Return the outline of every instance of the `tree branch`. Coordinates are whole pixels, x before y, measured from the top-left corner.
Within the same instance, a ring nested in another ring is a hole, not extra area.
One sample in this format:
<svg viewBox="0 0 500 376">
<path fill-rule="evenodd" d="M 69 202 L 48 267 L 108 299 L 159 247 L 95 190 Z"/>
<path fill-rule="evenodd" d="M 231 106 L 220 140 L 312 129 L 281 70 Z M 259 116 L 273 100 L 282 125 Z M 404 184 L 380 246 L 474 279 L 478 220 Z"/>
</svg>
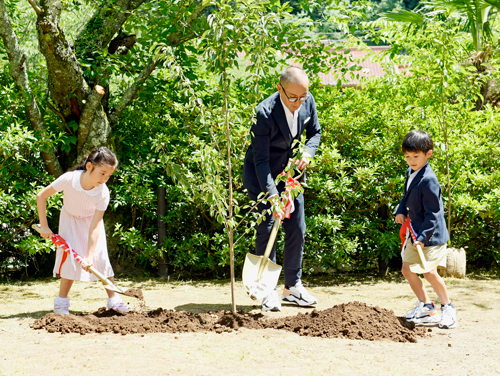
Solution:
<svg viewBox="0 0 500 376">
<path fill-rule="evenodd" d="M 31 5 L 39 17 L 43 11 L 35 2 L 34 0 L 28 0 Z"/>
<path fill-rule="evenodd" d="M 160 51 L 155 57 L 151 58 L 146 66 L 137 77 L 134 83 L 133 82 L 125 92 L 118 106 L 115 107 L 111 112 L 109 116 L 109 121 L 112 126 L 116 123 L 120 115 L 135 97 L 136 93 L 139 91 L 141 84 L 145 82 L 159 63 L 163 60 L 163 56 L 168 48 L 163 47 Z"/>
<path fill-rule="evenodd" d="M 44 140 L 48 140 L 46 126 L 36 100 L 35 96 L 31 93 L 25 61 L 27 56 L 19 49 L 17 37 L 14 32 L 12 25 L 8 16 L 4 0 L 0 0 L 0 34 L 7 52 L 10 64 L 10 74 L 25 97 L 25 103 L 27 107 L 27 112 L 28 118 L 33 129 L 39 132 Z M 47 172 L 56 177 L 60 176 L 63 172 L 62 168 L 55 154 L 54 150 L 51 148 L 47 151 L 41 153 Z"/>
<path fill-rule="evenodd" d="M 203 12 L 212 2 L 212 0 L 202 0 L 196 9 L 191 13 L 187 19 L 182 25 L 185 28 L 190 28 L 193 23 L 198 19 Z M 188 34 L 183 31 L 179 31 L 179 32 L 172 34 L 168 37 L 168 44 L 171 46 L 175 46 L 180 44 L 191 39 L 196 35 L 194 31 L 190 31 Z"/>
<path fill-rule="evenodd" d="M 133 1 L 127 0 L 110 0 L 103 6 L 99 8 L 88 22 L 84 29 L 77 37 L 75 44 L 75 48 L 79 55 L 83 54 L 87 51 L 101 50 L 109 44 L 113 37 L 120 29 L 134 11 L 147 0 L 137 0 Z"/>
</svg>

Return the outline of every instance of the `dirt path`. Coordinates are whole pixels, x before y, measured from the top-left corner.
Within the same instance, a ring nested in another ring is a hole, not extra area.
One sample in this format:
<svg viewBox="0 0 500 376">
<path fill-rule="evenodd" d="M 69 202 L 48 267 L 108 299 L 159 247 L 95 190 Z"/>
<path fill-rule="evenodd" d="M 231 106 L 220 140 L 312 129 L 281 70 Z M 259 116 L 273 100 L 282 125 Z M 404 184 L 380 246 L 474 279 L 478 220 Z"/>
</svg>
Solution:
<svg viewBox="0 0 500 376">
<path fill-rule="evenodd" d="M 453 330 L 442 330 L 433 324 L 430 338 L 418 339 L 418 343 L 403 343 L 300 336 L 292 332 L 273 329 L 240 329 L 229 333 L 203 332 L 192 333 L 100 334 L 59 334 L 30 328 L 31 324 L 51 311 L 54 297 L 58 289 L 58 282 L 0 284 L 0 375 L 44 375 L 48 374 L 69 375 L 122 375 L 126 374 L 169 375 L 282 375 L 326 375 L 331 374 L 358 375 L 500 375 L 500 314 L 500 280 L 475 279 L 459 280 L 448 278 L 446 282 L 459 313 L 460 326 Z M 143 290 L 148 310 L 159 308 L 181 310 L 194 313 L 204 313 L 229 309 L 230 292 L 228 283 L 166 283 L 153 280 L 142 282 L 117 282 L 119 286 L 126 288 L 139 288 Z M 339 304 L 357 301 L 393 310 L 396 315 L 401 315 L 415 303 L 409 287 L 405 283 L 365 279 L 365 281 L 309 283 L 309 290 L 319 299 L 318 310 L 325 310 Z M 105 305 L 105 291 L 97 284 L 76 283 L 72 291 L 71 311 L 75 313 L 90 313 Z M 237 283 L 237 302 L 242 303 L 237 308 L 252 313 L 261 312 L 246 295 L 241 285 Z M 282 312 L 265 314 L 274 318 L 296 315 L 311 310 L 285 305 Z"/>
</svg>

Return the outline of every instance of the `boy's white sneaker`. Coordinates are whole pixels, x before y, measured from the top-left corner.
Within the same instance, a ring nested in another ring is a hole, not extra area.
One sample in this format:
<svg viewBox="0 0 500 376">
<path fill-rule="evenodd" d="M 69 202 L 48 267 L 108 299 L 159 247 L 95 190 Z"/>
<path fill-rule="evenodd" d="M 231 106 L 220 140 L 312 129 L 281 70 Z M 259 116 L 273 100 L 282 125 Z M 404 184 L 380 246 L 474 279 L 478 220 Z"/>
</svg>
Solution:
<svg viewBox="0 0 500 376">
<path fill-rule="evenodd" d="M 406 321 L 413 322 L 416 324 L 427 323 L 435 323 L 440 321 L 440 318 L 438 312 L 433 303 L 432 304 L 432 308 L 430 308 L 424 305 L 415 313 L 415 317 L 411 318 Z"/>
<path fill-rule="evenodd" d="M 415 307 L 412 309 L 407 311 L 405 315 L 404 316 L 407 320 L 412 319 L 416 316 L 417 312 L 424 306 L 424 303 L 417 299 L 417 303 Z"/>
<path fill-rule="evenodd" d="M 54 301 L 54 308 L 53 312 L 56 313 L 67 315 L 69 314 L 69 311 L 70 301 L 69 297 L 65 298 L 60 298 L 62 297 L 57 296 Z"/>
<path fill-rule="evenodd" d="M 108 298 L 107 303 L 107 307 L 108 309 L 112 309 L 123 312 L 127 313 L 130 311 L 129 310 L 126 304 L 122 301 L 121 297 L 114 297 L 112 298 Z"/>
<path fill-rule="evenodd" d="M 450 302 L 450 304 L 442 306 L 441 309 L 441 319 L 439 323 L 439 328 L 446 329 L 452 329 L 457 327 L 458 325 L 458 321 L 456 315 L 456 310 Z"/>
<path fill-rule="evenodd" d="M 282 301 L 289 303 L 294 303 L 300 306 L 309 306 L 317 304 L 317 299 L 313 296 L 307 292 L 300 279 L 295 285 L 288 288 L 285 285 L 284 291 L 282 295 Z"/>
<path fill-rule="evenodd" d="M 277 290 L 275 289 L 267 296 L 262 300 L 262 310 L 265 311 L 281 311 L 281 302 L 280 302 Z"/>
</svg>

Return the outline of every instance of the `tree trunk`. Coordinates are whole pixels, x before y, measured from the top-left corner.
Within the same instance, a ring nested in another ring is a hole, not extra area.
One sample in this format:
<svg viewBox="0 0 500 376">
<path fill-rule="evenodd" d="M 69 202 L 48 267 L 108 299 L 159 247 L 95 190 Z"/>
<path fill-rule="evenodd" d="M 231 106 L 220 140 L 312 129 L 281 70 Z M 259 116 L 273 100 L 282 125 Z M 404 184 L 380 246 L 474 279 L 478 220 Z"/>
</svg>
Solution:
<svg viewBox="0 0 500 376">
<path fill-rule="evenodd" d="M 379 270 L 378 274 L 380 277 L 384 277 L 387 275 L 389 268 L 389 260 L 384 259 L 380 253 L 378 256 L 378 264 Z M 390 219 L 389 213 L 388 206 L 385 204 L 380 207 L 377 210 L 378 217 L 386 221 L 389 217 Z M 381 230 L 385 231 L 384 225 Z"/>
<path fill-rule="evenodd" d="M 166 215 L 166 187 L 158 187 L 157 192 L 157 203 L 158 207 L 157 212 L 158 234 L 158 248 L 162 248 L 166 234 L 166 225 L 162 218 Z M 163 254 L 163 262 L 159 262 L 159 276 L 162 278 L 168 278 L 168 273 L 167 254 L 165 251 Z"/>
</svg>

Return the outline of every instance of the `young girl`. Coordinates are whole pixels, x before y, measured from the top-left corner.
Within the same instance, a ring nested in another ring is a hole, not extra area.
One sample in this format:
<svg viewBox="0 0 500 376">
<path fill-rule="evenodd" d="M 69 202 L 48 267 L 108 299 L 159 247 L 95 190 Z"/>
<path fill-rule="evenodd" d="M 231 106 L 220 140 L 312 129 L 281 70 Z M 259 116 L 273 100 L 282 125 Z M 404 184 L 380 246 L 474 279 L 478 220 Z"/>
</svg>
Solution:
<svg viewBox="0 0 500 376">
<path fill-rule="evenodd" d="M 55 277 L 59 274 L 61 281 L 59 295 L 54 302 L 54 313 L 69 314 L 69 291 L 74 281 L 98 281 L 97 277 L 88 272 L 88 267 L 93 266 L 114 284 L 113 272 L 108 256 L 103 216 L 110 199 L 109 189 L 105 184 L 116 169 L 118 161 L 115 155 L 106 146 L 95 149 L 75 167 L 58 178 L 37 195 L 37 204 L 42 238 L 51 239 L 52 232 L 48 225 L 46 214 L 46 200 L 56 192 L 64 191 L 63 207 L 60 214 L 59 233 L 76 252 L 85 260 L 84 264 L 80 267 L 61 249 L 57 249 L 55 265 L 53 272 Z M 106 289 L 108 297 L 107 307 L 125 312 L 129 311 L 119 295 Z"/>
</svg>

